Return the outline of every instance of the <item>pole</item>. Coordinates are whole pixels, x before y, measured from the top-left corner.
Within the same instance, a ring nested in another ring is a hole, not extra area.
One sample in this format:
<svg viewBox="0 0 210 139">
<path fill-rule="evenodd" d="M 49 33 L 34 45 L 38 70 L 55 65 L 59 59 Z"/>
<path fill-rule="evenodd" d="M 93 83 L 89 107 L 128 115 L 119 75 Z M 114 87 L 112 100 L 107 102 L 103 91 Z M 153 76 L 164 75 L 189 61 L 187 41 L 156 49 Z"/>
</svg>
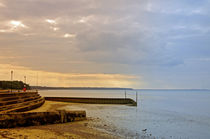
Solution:
<svg viewBox="0 0 210 139">
<path fill-rule="evenodd" d="M 11 91 L 12 93 L 12 88 L 13 76 L 13 71 L 11 71 Z"/>
<path fill-rule="evenodd" d="M 24 82 L 26 85 L 26 76 L 24 76 Z"/>
<path fill-rule="evenodd" d="M 125 100 L 126 98 L 126 89 L 125 91 Z"/>
<path fill-rule="evenodd" d="M 24 88 L 27 88 L 26 81 L 26 76 L 24 76 Z M 24 90 L 24 92 L 25 92 L 25 91 Z"/>
<path fill-rule="evenodd" d="M 137 103 L 138 101 L 138 92 L 136 90 L 136 106 L 139 104 Z"/>
<path fill-rule="evenodd" d="M 37 71 L 37 75 L 36 84 L 36 90 L 38 93 L 38 73 Z"/>
</svg>

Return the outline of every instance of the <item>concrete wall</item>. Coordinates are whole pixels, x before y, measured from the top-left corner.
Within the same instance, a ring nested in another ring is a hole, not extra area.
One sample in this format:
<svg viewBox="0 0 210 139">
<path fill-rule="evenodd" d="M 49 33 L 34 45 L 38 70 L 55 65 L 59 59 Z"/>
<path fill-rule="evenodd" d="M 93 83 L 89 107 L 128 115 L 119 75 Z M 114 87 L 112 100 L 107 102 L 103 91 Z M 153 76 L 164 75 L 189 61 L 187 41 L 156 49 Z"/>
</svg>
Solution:
<svg viewBox="0 0 210 139">
<path fill-rule="evenodd" d="M 0 128 L 9 128 L 23 126 L 32 126 L 39 125 L 50 124 L 63 123 L 76 121 L 81 120 L 85 120 L 86 118 L 86 112 L 84 111 L 68 111 L 60 110 L 62 111 L 50 112 L 37 112 L 19 113 L 14 113 L 4 114 L 0 114 Z"/>
<path fill-rule="evenodd" d="M 122 104 L 136 106 L 136 102 L 133 100 L 129 98 L 89 98 L 73 97 L 45 97 L 46 100 L 55 101 L 67 102 L 78 103 L 96 104 Z"/>
</svg>

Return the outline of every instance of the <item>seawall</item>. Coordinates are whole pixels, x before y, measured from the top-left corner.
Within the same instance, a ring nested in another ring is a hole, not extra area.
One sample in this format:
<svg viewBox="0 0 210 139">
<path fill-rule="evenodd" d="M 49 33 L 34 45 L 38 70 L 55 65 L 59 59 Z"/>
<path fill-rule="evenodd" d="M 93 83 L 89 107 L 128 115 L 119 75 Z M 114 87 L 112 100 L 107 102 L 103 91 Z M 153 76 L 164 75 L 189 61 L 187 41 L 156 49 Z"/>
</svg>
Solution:
<svg viewBox="0 0 210 139">
<path fill-rule="evenodd" d="M 16 113 L 0 114 L 0 128 L 8 128 L 24 126 L 33 126 L 49 124 L 53 124 L 70 122 L 82 120 L 85 120 L 86 118 L 86 112 L 84 111 L 71 111 L 59 110 L 61 111 L 51 112 L 28 112 Z"/>
<path fill-rule="evenodd" d="M 45 97 L 46 100 L 55 101 L 67 102 L 78 103 L 96 104 L 119 104 L 128 105 L 135 106 L 138 104 L 135 101 L 129 98 L 90 98 L 74 97 Z"/>
</svg>

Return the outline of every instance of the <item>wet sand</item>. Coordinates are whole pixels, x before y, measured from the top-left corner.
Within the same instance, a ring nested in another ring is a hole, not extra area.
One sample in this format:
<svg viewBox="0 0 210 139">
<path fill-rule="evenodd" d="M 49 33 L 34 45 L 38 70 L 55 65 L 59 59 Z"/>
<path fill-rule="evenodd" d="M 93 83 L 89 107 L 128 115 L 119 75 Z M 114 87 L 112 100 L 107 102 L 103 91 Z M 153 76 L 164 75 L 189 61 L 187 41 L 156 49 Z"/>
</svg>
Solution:
<svg viewBox="0 0 210 139">
<path fill-rule="evenodd" d="M 110 132 L 106 132 L 106 130 L 101 130 L 101 128 L 99 128 L 95 125 L 100 125 L 104 126 L 104 129 L 105 129 L 107 125 L 104 125 L 102 121 L 101 122 L 99 118 L 88 117 L 88 114 L 87 116 L 87 120 L 69 123 L 59 124 L 46 125 L 38 126 L 23 127 L 8 129 L 0 129 L 0 138 L 11 139 L 38 139 L 36 138 L 43 139 L 81 139 L 85 138 L 96 139 L 117 139 L 122 137 L 115 135 Z M 74 104 L 62 102 L 56 102 L 46 101 L 44 105 L 41 107 L 31 111 L 30 112 L 54 111 L 56 110 L 63 109 L 70 110 L 66 108 L 69 106 L 75 106 L 80 104 Z"/>
</svg>

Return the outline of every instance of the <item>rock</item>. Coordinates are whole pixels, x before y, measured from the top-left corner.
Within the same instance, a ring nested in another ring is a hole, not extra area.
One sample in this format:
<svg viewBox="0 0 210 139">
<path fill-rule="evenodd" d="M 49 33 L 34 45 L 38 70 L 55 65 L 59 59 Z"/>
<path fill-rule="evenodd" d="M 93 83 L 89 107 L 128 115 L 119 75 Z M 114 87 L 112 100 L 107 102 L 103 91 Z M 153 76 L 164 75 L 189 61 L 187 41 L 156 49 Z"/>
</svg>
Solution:
<svg viewBox="0 0 210 139">
<path fill-rule="evenodd" d="M 145 132 L 148 130 L 146 129 L 141 130 Z"/>
</svg>

